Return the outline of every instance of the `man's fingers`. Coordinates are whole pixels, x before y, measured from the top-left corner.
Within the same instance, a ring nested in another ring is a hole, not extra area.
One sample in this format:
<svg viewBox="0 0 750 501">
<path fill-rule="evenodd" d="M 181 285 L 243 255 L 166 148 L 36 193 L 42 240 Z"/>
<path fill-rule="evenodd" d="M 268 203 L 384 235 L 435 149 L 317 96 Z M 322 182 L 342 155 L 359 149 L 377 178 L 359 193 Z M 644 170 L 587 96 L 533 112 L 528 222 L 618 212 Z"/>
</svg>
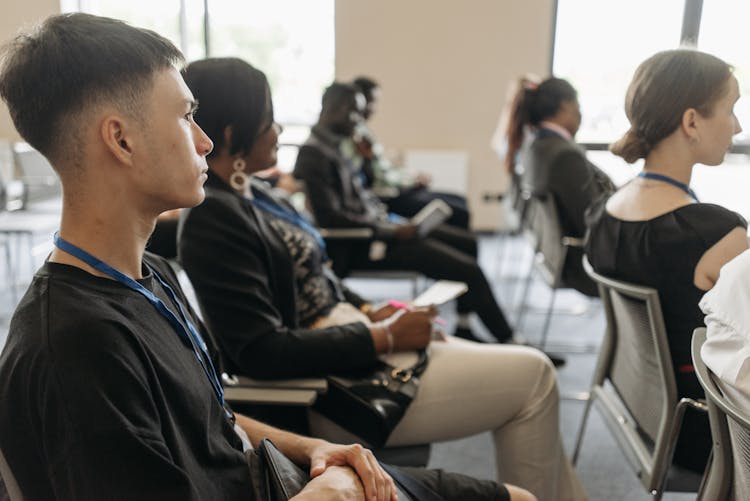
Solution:
<svg viewBox="0 0 750 501">
<path fill-rule="evenodd" d="M 381 468 L 374 455 L 371 451 L 365 449 L 365 454 L 370 464 L 375 476 L 377 487 L 378 501 L 390 501 L 391 497 L 390 485 L 387 480 L 387 473 Z"/>
<path fill-rule="evenodd" d="M 377 499 L 378 489 L 375 473 L 372 468 L 372 466 L 365 454 L 366 450 L 359 444 L 355 444 L 349 447 L 348 453 L 349 459 L 349 463 L 357 473 L 365 490 L 367 500 L 373 500 Z"/>
</svg>

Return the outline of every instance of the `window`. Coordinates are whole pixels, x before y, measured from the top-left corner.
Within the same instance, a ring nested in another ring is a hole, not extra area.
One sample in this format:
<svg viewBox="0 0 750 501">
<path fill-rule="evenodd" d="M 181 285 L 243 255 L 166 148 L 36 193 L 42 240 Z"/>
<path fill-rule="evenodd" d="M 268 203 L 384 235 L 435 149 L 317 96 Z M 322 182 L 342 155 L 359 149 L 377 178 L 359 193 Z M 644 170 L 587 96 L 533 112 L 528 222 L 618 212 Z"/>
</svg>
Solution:
<svg viewBox="0 0 750 501">
<path fill-rule="evenodd" d="M 233 56 L 243 58 L 266 73 L 273 91 L 276 119 L 286 127 L 281 141 L 299 143 L 307 136 L 309 128 L 317 119 L 323 90 L 334 79 L 334 0 L 317 0 L 313 2 L 298 0 L 275 0 L 271 2 L 255 0 L 162 0 L 131 0 L 127 2 L 112 0 L 62 0 L 63 11 L 82 11 L 124 20 L 133 25 L 151 29 L 170 39 L 181 49 L 189 61 L 211 56 Z M 208 25 L 208 34 L 203 28 Z"/>
<path fill-rule="evenodd" d="M 748 58 L 748 44 L 750 37 L 747 33 L 747 24 L 750 14 L 750 3 L 745 0 L 704 0 L 698 42 L 698 49 L 716 55 L 734 66 L 734 74 L 738 79 L 741 97 L 735 107 L 735 112 L 741 124 L 745 130 L 735 138 L 735 144 L 741 144 L 750 145 L 750 62 Z"/>
<path fill-rule="evenodd" d="M 628 129 L 628 123 L 624 114 L 623 105 L 626 89 L 638 64 L 657 51 L 679 47 L 684 0 L 630 0 L 626 2 L 618 2 L 594 0 L 558 0 L 553 60 L 553 75 L 567 79 L 578 90 L 582 114 L 582 123 L 577 138 L 582 143 L 610 143 Z"/>
<path fill-rule="evenodd" d="M 209 4 L 210 36 L 210 52 L 212 56 L 235 56 L 243 58 L 266 73 L 273 91 L 276 119 L 285 124 L 313 124 L 318 117 L 322 92 L 334 77 L 334 1 L 262 0 L 224 0 Z"/>
<path fill-rule="evenodd" d="M 152 0 L 131 0 L 127 2 L 123 2 L 108 0 L 79 0 L 78 5 L 72 5 L 73 10 L 81 10 L 92 14 L 124 20 L 135 26 L 151 29 L 167 38 L 179 47 L 181 46 L 180 33 L 180 0 L 165 0 L 156 2 Z"/>
<path fill-rule="evenodd" d="M 617 139 L 627 130 L 628 123 L 624 113 L 624 98 L 627 87 L 638 64 L 655 52 L 678 47 L 683 44 L 696 45 L 698 49 L 714 54 L 733 65 L 740 84 L 741 98 L 735 109 L 740 122 L 748 129 L 735 138 L 736 151 L 750 151 L 750 64 L 747 59 L 745 27 L 750 11 L 750 3 L 746 0 L 631 0 L 622 2 L 590 0 L 557 0 L 557 11 L 552 68 L 555 75 L 567 79 L 578 89 L 582 112 L 582 124 L 577 139 L 591 148 L 596 149 Z"/>
</svg>

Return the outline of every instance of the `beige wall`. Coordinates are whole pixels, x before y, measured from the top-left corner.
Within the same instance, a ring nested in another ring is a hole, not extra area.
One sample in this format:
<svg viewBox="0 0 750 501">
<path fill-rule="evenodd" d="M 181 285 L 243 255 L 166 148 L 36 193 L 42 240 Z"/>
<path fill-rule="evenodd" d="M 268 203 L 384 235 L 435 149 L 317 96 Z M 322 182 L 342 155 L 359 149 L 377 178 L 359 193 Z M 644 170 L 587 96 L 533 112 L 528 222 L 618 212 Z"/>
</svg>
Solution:
<svg viewBox="0 0 750 501">
<path fill-rule="evenodd" d="M 498 203 L 485 203 L 482 199 L 483 193 L 503 191 L 505 183 L 499 159 L 489 146 L 507 87 L 518 75 L 528 72 L 546 75 L 549 69 L 553 7 L 553 0 L 336 0 L 336 77 L 347 80 L 361 73 L 376 78 L 382 85 L 383 97 L 378 114 L 373 120 L 372 127 L 387 150 L 426 149 L 460 149 L 468 151 L 470 158 L 469 195 L 476 229 L 491 229 L 499 224 Z"/>
<path fill-rule="evenodd" d="M 4 43 L 14 37 L 20 29 L 30 26 L 50 15 L 60 12 L 60 0 L 3 0 L 0 4 L 0 42 Z M 17 140 L 19 137 L 10 119 L 7 109 L 0 99 L 0 140 L 5 139 Z"/>
</svg>

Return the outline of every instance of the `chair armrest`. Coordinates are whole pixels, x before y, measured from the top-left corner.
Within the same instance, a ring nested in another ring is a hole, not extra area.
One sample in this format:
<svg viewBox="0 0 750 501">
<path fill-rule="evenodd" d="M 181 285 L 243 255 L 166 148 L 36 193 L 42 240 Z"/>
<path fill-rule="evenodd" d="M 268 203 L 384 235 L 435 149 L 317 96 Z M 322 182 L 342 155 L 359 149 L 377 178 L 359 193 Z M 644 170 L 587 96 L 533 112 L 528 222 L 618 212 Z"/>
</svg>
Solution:
<svg viewBox="0 0 750 501">
<path fill-rule="evenodd" d="M 562 239 L 562 245 L 567 247 L 578 248 L 584 248 L 584 239 L 576 237 L 564 236 Z"/>
<path fill-rule="evenodd" d="M 264 405 L 280 405 L 301 406 L 308 407 L 313 405 L 317 399 L 318 393 L 313 390 L 296 390 L 265 388 L 225 387 L 225 398 L 228 403 L 238 403 Z"/>
<path fill-rule="evenodd" d="M 231 402 L 273 405 L 288 405 L 311 406 L 315 403 L 318 395 L 327 392 L 327 380 L 322 378 L 306 378 L 279 380 L 261 380 L 249 378 L 242 376 L 233 376 L 222 374 L 226 400 Z"/>
<path fill-rule="evenodd" d="M 395 187 L 384 186 L 382 187 L 377 187 L 372 189 L 373 193 L 379 198 L 384 199 L 389 199 L 397 197 L 400 193 L 399 189 Z"/>
<path fill-rule="evenodd" d="M 266 380 L 256 379 L 243 376 L 230 375 L 223 373 L 222 378 L 225 388 L 232 387 L 261 388 L 286 389 L 292 389 L 313 390 L 322 393 L 326 392 L 328 387 L 326 378 L 300 378 L 288 379 Z"/>
<path fill-rule="evenodd" d="M 374 234 L 373 230 L 370 228 L 320 228 L 319 231 L 322 237 L 326 239 L 361 239 L 363 240 L 372 238 Z"/>
</svg>

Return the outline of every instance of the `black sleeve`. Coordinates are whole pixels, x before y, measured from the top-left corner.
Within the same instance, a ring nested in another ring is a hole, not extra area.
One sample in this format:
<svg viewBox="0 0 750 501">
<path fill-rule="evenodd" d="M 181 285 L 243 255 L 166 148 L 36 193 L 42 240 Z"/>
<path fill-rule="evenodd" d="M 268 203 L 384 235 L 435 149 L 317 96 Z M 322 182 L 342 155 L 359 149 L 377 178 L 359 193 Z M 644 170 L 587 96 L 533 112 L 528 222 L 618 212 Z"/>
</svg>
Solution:
<svg viewBox="0 0 750 501">
<path fill-rule="evenodd" d="M 336 165 L 329 160 L 320 150 L 311 146 L 303 145 L 299 151 L 294 170 L 294 176 L 303 181 L 307 195 L 318 225 L 322 227 L 335 228 L 358 228 L 363 227 L 372 228 L 376 233 L 385 237 L 390 236 L 392 229 L 389 225 L 383 224 L 369 214 L 357 214 L 343 206 L 343 194 L 338 191 L 340 180 L 336 172 Z"/>
<path fill-rule="evenodd" d="M 703 203 L 689 205 L 686 210 L 680 211 L 680 216 L 683 224 L 688 225 L 702 241 L 706 250 L 712 247 L 736 227 L 741 227 L 747 229 L 748 224 L 744 217 L 719 205 Z"/>
<path fill-rule="evenodd" d="M 374 346 L 368 329 L 363 323 L 355 323 L 318 330 L 304 329 L 286 325 L 274 297 L 270 280 L 275 270 L 269 269 L 268 250 L 258 229 L 247 214 L 214 199 L 207 199 L 202 205 L 187 214 L 180 240 L 180 259 L 194 287 L 209 326 L 217 338 L 230 365 L 249 377 L 264 378 L 310 377 L 367 366 L 373 362 L 375 357 Z"/>
<path fill-rule="evenodd" d="M 147 373 L 148 357 L 128 332 L 128 326 L 101 321 L 68 327 L 49 340 L 54 356 L 38 398 L 45 429 L 40 431 L 44 438 L 43 448 L 48 461 L 49 477 L 57 499 L 99 500 L 104 499 L 174 499 L 197 500 L 201 498 L 184 470 L 174 463 L 162 432 L 150 379 L 154 375 Z"/>
<path fill-rule="evenodd" d="M 555 158 L 549 171 L 549 185 L 555 197 L 563 223 L 564 230 L 569 236 L 581 237 L 585 234 L 586 228 L 584 215 L 587 208 L 596 200 L 613 190 L 614 186 L 607 176 L 592 164 L 588 162 L 582 152 L 566 150 Z"/>
</svg>

